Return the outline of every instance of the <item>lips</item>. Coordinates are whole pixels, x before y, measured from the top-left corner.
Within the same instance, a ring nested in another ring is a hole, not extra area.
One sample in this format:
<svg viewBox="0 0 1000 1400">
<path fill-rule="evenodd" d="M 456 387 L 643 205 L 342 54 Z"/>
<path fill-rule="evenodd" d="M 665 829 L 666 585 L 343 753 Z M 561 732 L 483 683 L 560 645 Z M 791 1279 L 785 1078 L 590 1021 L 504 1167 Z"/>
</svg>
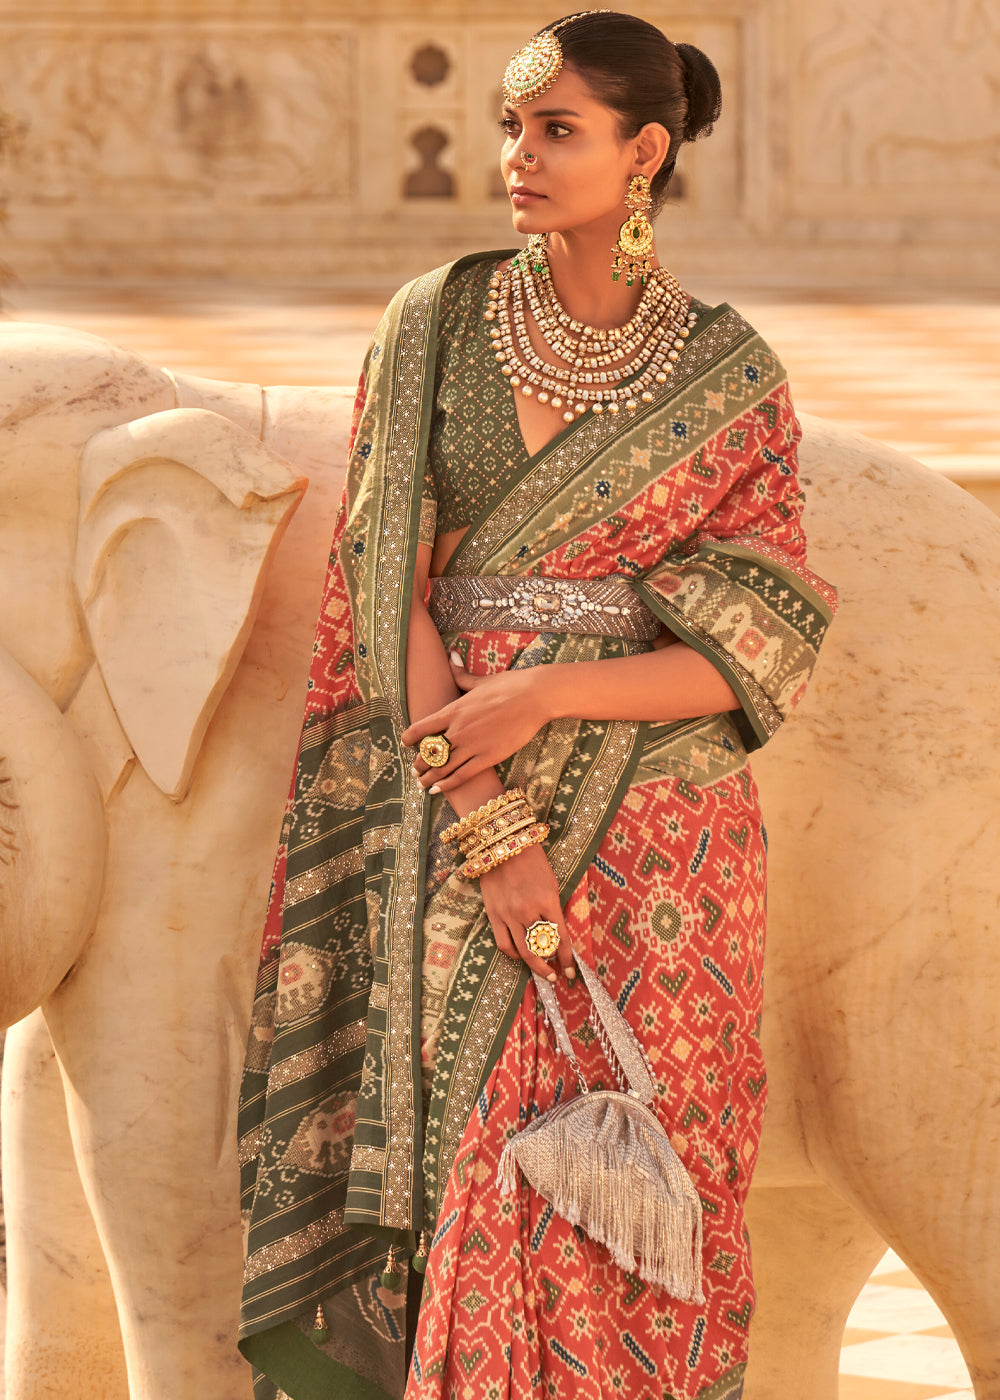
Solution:
<svg viewBox="0 0 1000 1400">
<path fill-rule="evenodd" d="M 546 197 L 538 192 L 519 185 L 512 185 L 509 190 L 510 199 L 515 206 L 525 207 L 536 201 L 544 199 Z"/>
</svg>

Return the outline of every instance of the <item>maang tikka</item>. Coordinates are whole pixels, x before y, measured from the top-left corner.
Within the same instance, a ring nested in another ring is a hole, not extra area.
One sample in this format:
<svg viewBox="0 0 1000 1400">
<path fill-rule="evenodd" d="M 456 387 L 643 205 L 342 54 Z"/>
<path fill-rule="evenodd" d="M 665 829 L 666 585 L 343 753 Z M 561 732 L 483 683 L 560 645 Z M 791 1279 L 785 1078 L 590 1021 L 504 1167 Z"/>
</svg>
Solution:
<svg viewBox="0 0 1000 1400">
<path fill-rule="evenodd" d="M 624 271 L 627 286 L 632 286 L 637 275 L 644 286 L 651 269 L 650 255 L 654 241 L 654 229 L 647 216 L 652 205 L 651 188 L 648 178 L 641 174 L 632 177 L 624 200 L 631 214 L 620 227 L 618 241 L 613 250 L 615 255 L 611 273 L 612 281 L 617 283 Z"/>
<path fill-rule="evenodd" d="M 563 54 L 557 32 L 577 20 L 595 15 L 613 13 L 607 9 L 583 11 L 565 18 L 538 33 L 511 58 L 504 74 L 502 85 L 504 97 L 512 106 L 521 106 L 534 100 L 552 86 L 562 70 Z"/>
</svg>

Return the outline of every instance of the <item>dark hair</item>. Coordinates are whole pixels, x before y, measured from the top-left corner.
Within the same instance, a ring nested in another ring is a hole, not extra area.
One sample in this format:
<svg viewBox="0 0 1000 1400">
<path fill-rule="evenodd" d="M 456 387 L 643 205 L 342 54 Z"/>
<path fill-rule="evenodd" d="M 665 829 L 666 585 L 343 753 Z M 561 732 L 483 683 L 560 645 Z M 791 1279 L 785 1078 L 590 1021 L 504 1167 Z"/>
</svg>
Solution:
<svg viewBox="0 0 1000 1400">
<path fill-rule="evenodd" d="M 661 206 L 682 144 L 709 135 L 721 112 L 721 86 L 716 68 L 702 51 L 687 43 L 674 44 L 656 27 L 639 18 L 625 14 L 597 12 L 580 16 L 557 31 L 565 63 L 580 73 L 596 97 L 620 115 L 623 137 L 635 136 L 646 123 L 661 123 L 671 135 L 667 159 L 651 182 L 654 210 Z"/>
</svg>

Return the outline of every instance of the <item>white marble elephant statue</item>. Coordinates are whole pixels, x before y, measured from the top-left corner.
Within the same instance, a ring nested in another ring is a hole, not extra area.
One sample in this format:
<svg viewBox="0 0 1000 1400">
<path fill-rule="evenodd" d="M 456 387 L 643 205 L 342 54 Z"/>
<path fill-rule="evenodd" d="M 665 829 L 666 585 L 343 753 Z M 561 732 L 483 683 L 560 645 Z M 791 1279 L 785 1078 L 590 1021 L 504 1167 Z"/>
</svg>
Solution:
<svg viewBox="0 0 1000 1400">
<path fill-rule="evenodd" d="M 226 385 L 171 376 L 88 335 L 12 324 L 0 330 L 0 664 L 0 997 L 10 1030 L 4 1073 L 4 1163 L 10 1242 L 8 1399 L 247 1400 L 250 1376 L 233 1346 L 240 1272 L 234 1110 L 269 872 L 297 738 L 314 620 L 345 455 L 350 391 Z M 749 1400 L 834 1400 L 843 1321 L 887 1240 L 933 1292 L 957 1334 L 980 1400 L 1000 1399 L 1000 946 L 993 930 L 1000 893 L 1000 723 L 995 706 L 1000 522 L 953 486 L 890 451 L 812 420 L 801 448 L 815 567 L 840 585 L 842 606 L 813 689 L 791 724 L 755 762 L 771 838 L 768 1000 L 763 1030 L 772 1081 L 769 1116 L 750 1208 L 760 1298 L 747 1385 Z M 291 521 L 304 475 L 312 482 Z"/>
</svg>

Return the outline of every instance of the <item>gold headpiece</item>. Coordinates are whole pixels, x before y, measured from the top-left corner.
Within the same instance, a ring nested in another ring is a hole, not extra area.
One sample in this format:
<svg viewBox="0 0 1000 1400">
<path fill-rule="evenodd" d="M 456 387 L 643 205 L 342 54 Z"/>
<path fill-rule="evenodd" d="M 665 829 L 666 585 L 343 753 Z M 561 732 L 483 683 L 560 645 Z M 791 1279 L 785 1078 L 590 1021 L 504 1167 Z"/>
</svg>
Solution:
<svg viewBox="0 0 1000 1400">
<path fill-rule="evenodd" d="M 513 56 L 506 68 L 502 85 L 505 99 L 513 106 L 520 106 L 532 101 L 550 88 L 559 76 L 563 63 L 563 57 L 557 31 L 575 20 L 590 15 L 614 12 L 608 9 L 581 12 L 568 17 L 536 35 Z"/>
</svg>

